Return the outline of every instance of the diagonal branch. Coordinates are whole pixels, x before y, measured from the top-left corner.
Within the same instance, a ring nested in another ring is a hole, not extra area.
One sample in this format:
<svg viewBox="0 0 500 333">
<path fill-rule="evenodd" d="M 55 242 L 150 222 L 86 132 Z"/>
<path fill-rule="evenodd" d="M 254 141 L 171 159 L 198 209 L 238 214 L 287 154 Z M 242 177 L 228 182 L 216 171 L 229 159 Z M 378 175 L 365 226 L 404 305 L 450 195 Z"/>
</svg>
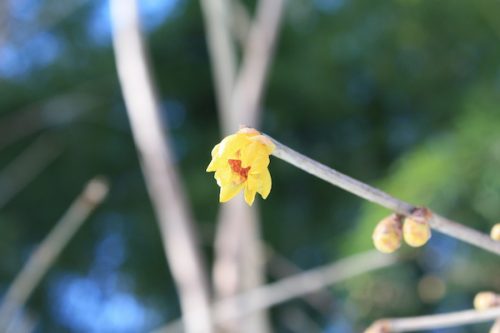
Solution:
<svg viewBox="0 0 500 333">
<path fill-rule="evenodd" d="M 449 327 L 492 321 L 500 317 L 500 307 L 481 311 L 473 310 L 468 310 L 434 315 L 389 319 L 383 319 L 376 322 L 366 331 L 383 332 L 391 333 L 410 332 L 442 328 Z"/>
<path fill-rule="evenodd" d="M 62 149 L 50 135 L 43 134 L 36 141 L 23 151 L 0 172 L 0 208 L 4 207 L 8 202 L 32 181 L 52 162 L 62 153 Z"/>
<path fill-rule="evenodd" d="M 95 178 L 88 183 L 83 191 L 80 195 L 73 203 L 51 231 L 30 257 L 25 265 L 13 282 L 7 291 L 0 307 L 0 332 L 4 332 L 11 320 L 15 317 L 17 310 L 21 309 L 43 277 L 73 236 L 78 230 L 82 224 L 94 210 L 106 197 L 108 190 L 108 186 L 107 182 L 99 178 Z"/>
<path fill-rule="evenodd" d="M 170 144 L 161 125 L 158 101 L 148 65 L 140 24 L 136 0 L 114 0 L 110 2 L 113 30 L 113 42 L 119 78 L 135 142 L 141 158 L 141 164 L 147 187 L 160 227 L 165 252 L 174 280 L 177 285 L 186 331 L 191 333 L 212 332 L 212 328 L 209 310 L 209 293 L 204 269 L 198 247 L 198 241 L 194 231 L 194 225 L 178 172 L 175 166 Z"/>
<path fill-rule="evenodd" d="M 369 251 L 364 253 L 353 255 L 328 265 L 300 273 L 254 289 L 216 303 L 213 308 L 213 316 L 216 323 L 240 318 L 254 312 L 277 305 L 297 297 L 301 297 L 334 284 L 339 283 L 362 274 L 363 274 L 389 266 L 397 262 L 395 256 L 381 254 L 375 251 Z M 168 333 L 179 332 L 180 327 L 178 322 L 174 322 L 154 332 L 157 333 Z"/>
<path fill-rule="evenodd" d="M 273 155 L 315 176 L 371 202 L 375 203 L 400 214 L 409 215 L 414 211 L 415 206 L 393 197 L 382 191 L 350 177 L 297 152 L 269 137 L 276 146 Z M 493 241 L 489 236 L 463 225 L 448 219 L 437 214 L 433 214 L 433 218 L 429 222 L 431 227 L 440 232 L 496 254 L 500 255 L 500 242 Z"/>
</svg>

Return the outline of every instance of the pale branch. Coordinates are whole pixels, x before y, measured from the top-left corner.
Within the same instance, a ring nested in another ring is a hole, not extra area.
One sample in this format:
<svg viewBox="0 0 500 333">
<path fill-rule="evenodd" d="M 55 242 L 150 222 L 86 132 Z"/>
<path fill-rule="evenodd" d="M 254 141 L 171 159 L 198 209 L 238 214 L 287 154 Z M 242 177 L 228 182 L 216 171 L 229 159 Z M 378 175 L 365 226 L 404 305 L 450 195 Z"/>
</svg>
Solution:
<svg viewBox="0 0 500 333">
<path fill-rule="evenodd" d="M 113 32 L 112 36 L 116 63 L 121 87 L 132 129 L 133 137 L 141 158 L 141 164 L 147 187 L 159 224 L 164 248 L 178 292 L 186 331 L 191 333 L 212 332 L 212 326 L 210 314 L 210 295 L 206 278 L 206 273 L 198 247 L 198 241 L 192 216 L 174 159 L 169 138 L 161 125 L 160 108 L 150 71 L 140 24 L 137 0 L 113 0 L 110 2 Z"/>
<path fill-rule="evenodd" d="M 55 96 L 41 102 L 38 102 L 22 110 L 11 112 L 0 119 L 0 133 L 3 133 L 0 137 L 0 150 L 28 136 L 53 126 L 60 126 L 78 120 L 88 110 L 96 106 L 91 96 L 76 92 L 76 91 Z M 92 85 L 96 85 L 95 81 L 92 81 Z"/>
<path fill-rule="evenodd" d="M 235 42 L 242 47 L 244 46 L 248 38 L 248 33 L 250 30 L 252 20 L 247 8 L 242 2 L 241 0 L 232 0 L 230 4 L 231 8 L 231 20 L 230 22 L 231 34 Z"/>
<path fill-rule="evenodd" d="M 249 126 L 253 126 L 258 123 L 260 105 L 266 81 L 268 69 L 271 63 L 280 24 L 284 9 L 285 0 L 260 0 L 257 5 L 255 18 L 248 33 L 248 37 L 244 47 L 244 55 L 241 67 L 235 85 L 231 103 L 231 109 L 239 115 L 237 118 L 240 123 Z M 232 131 L 236 131 L 235 127 Z"/>
<path fill-rule="evenodd" d="M 297 266 L 291 261 L 277 252 L 268 245 L 266 248 L 269 258 L 267 266 L 269 274 L 276 279 L 283 278 L 283 277 L 301 273 L 303 270 Z M 331 310 L 329 305 L 333 303 L 333 296 L 326 290 L 321 289 L 304 297 L 304 301 L 308 303 L 310 306 L 323 315 L 328 316 Z"/>
<path fill-rule="evenodd" d="M 225 136 L 234 130 L 235 124 L 237 124 L 236 113 L 231 110 L 231 101 L 234 85 L 236 69 L 236 54 L 230 32 L 230 23 L 231 17 L 229 0 L 201 0 L 202 9 L 207 37 L 207 41 L 213 73 L 213 79 L 215 84 L 218 109 L 220 114 L 219 119 Z"/>
<path fill-rule="evenodd" d="M 271 61 L 274 41 L 276 37 L 282 10 L 282 0 L 258 0 L 256 19 L 240 21 L 243 25 L 235 25 L 234 17 L 246 17 L 246 11 L 241 3 L 228 0 L 201 0 L 207 34 L 207 39 L 214 76 L 220 121 L 224 135 L 234 132 L 242 122 L 257 127 L 260 100 L 268 67 Z M 215 240 L 214 284 L 217 297 L 230 297 L 242 289 L 254 287 L 261 284 L 264 278 L 262 251 L 260 247 L 260 231 L 255 207 L 248 207 L 241 201 L 233 201 L 222 206 L 219 215 Z M 227 331 L 236 331 L 235 326 L 241 330 L 264 332 L 268 331 L 265 317 L 257 313 L 251 318 L 245 318 L 245 325 L 227 322 L 223 328 Z M 242 67 L 236 77 L 236 53 L 231 32 L 236 27 L 248 29 L 248 34 L 244 31 L 240 31 L 240 37 L 244 38 L 242 54 Z"/>
<path fill-rule="evenodd" d="M 500 307 L 481 311 L 475 310 L 469 310 L 432 315 L 420 316 L 403 318 L 385 319 L 380 320 L 374 323 L 374 327 L 376 325 L 386 330 L 382 331 L 389 333 L 411 332 L 457 326 L 492 321 L 500 317 Z"/>
<path fill-rule="evenodd" d="M 415 210 L 415 206 L 393 197 L 382 191 L 337 171 L 306 156 L 301 154 L 273 139 L 269 137 L 276 146 L 273 155 L 331 184 L 341 188 L 371 202 L 375 203 L 397 213 L 405 215 L 409 215 Z M 433 212 L 433 216 L 429 223 L 431 227 L 437 231 L 481 248 L 493 253 L 500 255 L 500 242 L 494 241 L 487 235 L 448 219 Z"/>
<path fill-rule="evenodd" d="M 79 196 L 72 204 L 43 241 L 32 254 L 7 291 L 0 306 L 0 331 L 4 332 L 9 323 L 15 316 L 17 311 L 23 308 L 24 305 L 36 287 L 68 243 L 83 223 L 94 210 L 105 198 L 108 192 L 108 186 L 107 182 L 100 178 L 94 178 L 88 183 L 83 191 Z"/>
<path fill-rule="evenodd" d="M 320 333 L 325 332 L 320 325 L 313 320 L 304 310 L 297 305 L 290 305 L 285 307 L 279 314 L 280 320 L 283 324 L 290 332 L 295 333 Z"/>
<path fill-rule="evenodd" d="M 42 135 L 32 143 L 23 151 L 0 172 L 0 208 L 4 207 L 9 201 L 32 181 L 52 162 L 61 154 L 62 148 L 53 138 L 48 135 Z"/>
<path fill-rule="evenodd" d="M 215 303 L 212 309 L 214 320 L 217 323 L 240 318 L 254 312 L 277 305 L 295 298 L 304 296 L 331 285 L 336 284 L 363 274 L 389 266 L 395 263 L 397 260 L 395 256 L 381 254 L 375 251 L 370 251 L 363 253 L 354 255 L 325 266 L 309 270 L 248 291 L 233 297 Z M 180 328 L 179 322 L 175 321 L 154 332 L 157 333 L 168 333 L 179 332 Z"/>
</svg>

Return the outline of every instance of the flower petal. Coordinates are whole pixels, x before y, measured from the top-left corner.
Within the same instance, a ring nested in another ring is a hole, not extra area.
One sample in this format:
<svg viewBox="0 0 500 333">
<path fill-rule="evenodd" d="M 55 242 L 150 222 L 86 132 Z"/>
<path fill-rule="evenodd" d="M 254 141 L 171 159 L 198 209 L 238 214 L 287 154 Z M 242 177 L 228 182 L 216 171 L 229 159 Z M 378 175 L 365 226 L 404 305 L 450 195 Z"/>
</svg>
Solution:
<svg viewBox="0 0 500 333">
<path fill-rule="evenodd" d="M 244 184 L 235 184 L 230 182 L 226 184 L 224 184 L 221 187 L 219 199 L 220 202 L 226 202 L 233 198 L 234 196 L 238 194 L 239 191 L 243 188 Z"/>
<path fill-rule="evenodd" d="M 253 203 L 255 198 L 256 192 L 255 190 L 252 190 L 247 187 L 246 186 L 244 192 L 244 196 L 246 203 L 250 206 L 252 206 Z"/>
<path fill-rule="evenodd" d="M 240 134 L 244 134 L 250 136 L 255 136 L 260 135 L 260 132 L 253 128 L 243 127 L 239 129 L 237 133 Z"/>
<path fill-rule="evenodd" d="M 213 149 L 211 153 L 212 158 L 207 168 L 207 172 L 215 172 L 214 177 L 221 189 L 219 198 L 221 202 L 225 202 L 231 199 L 240 191 L 244 188 L 244 197 L 247 204 L 252 205 L 255 199 L 256 192 L 264 198 L 268 196 L 271 189 L 271 177 L 268 169 L 269 161 L 269 155 L 275 147 L 270 139 L 254 129 L 250 128 L 242 128 L 237 133 L 230 135 L 225 138 L 217 145 Z"/>
<path fill-rule="evenodd" d="M 269 138 L 264 135 L 259 135 L 251 138 L 252 141 L 255 141 L 260 143 L 265 147 L 267 154 L 271 154 L 274 151 L 275 147 L 274 143 Z"/>
<path fill-rule="evenodd" d="M 269 194 L 271 190 L 272 185 L 272 181 L 270 173 L 268 169 L 265 169 L 261 175 L 261 187 L 259 191 L 263 199 L 266 199 Z"/>
<path fill-rule="evenodd" d="M 253 142 L 250 141 L 250 143 L 241 149 L 241 156 L 242 166 L 244 167 L 253 166 L 253 161 L 257 158 L 258 158 L 261 153 L 262 155 L 262 148 L 259 143 Z"/>
</svg>

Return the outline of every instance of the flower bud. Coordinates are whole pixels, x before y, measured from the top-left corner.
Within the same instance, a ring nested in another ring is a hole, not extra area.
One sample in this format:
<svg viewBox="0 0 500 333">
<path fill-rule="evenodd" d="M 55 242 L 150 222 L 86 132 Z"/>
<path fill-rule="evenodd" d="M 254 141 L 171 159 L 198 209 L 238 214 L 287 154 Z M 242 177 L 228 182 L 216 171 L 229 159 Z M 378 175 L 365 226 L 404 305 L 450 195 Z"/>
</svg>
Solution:
<svg viewBox="0 0 500 333">
<path fill-rule="evenodd" d="M 389 321 L 385 320 L 379 320 L 374 323 L 368 328 L 363 332 L 366 333 L 390 333 L 391 331 L 391 329 Z"/>
<path fill-rule="evenodd" d="M 413 213 L 405 218 L 403 226 L 403 233 L 404 239 L 408 245 L 414 247 L 418 247 L 422 246 L 427 243 L 431 236 L 431 230 L 429 224 L 429 222 L 432 217 L 431 211 L 424 207 L 415 209 Z"/>
<path fill-rule="evenodd" d="M 484 310 L 499 306 L 500 306 L 500 295 L 496 294 L 493 292 L 480 292 L 475 296 L 474 301 L 474 308 L 477 310 Z"/>
<path fill-rule="evenodd" d="M 385 253 L 392 253 L 400 247 L 402 238 L 402 222 L 401 224 L 402 217 L 396 214 L 392 214 L 379 222 L 373 232 L 372 237 L 375 246 L 378 251 Z"/>
<path fill-rule="evenodd" d="M 500 241 L 500 223 L 498 223 L 493 226 L 493 227 L 490 234 L 491 238 L 496 241 Z"/>
</svg>

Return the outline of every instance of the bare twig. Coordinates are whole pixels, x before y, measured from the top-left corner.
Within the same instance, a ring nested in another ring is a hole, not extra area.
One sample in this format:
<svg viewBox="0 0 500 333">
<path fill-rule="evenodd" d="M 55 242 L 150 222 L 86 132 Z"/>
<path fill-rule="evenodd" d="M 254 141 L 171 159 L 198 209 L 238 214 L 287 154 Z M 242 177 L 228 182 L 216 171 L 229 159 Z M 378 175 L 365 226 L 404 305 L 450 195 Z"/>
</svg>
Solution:
<svg viewBox="0 0 500 333">
<path fill-rule="evenodd" d="M 236 56 L 230 30 L 236 26 L 231 19 L 231 12 L 238 11 L 240 17 L 246 17 L 245 8 L 239 3 L 231 5 L 228 0 L 201 0 L 207 33 L 207 39 L 213 68 L 222 129 L 224 135 L 234 132 L 242 122 L 252 126 L 257 126 L 260 99 L 263 89 L 267 69 L 272 58 L 272 52 L 281 16 L 283 0 L 259 0 L 256 18 L 249 28 L 248 37 L 244 42 L 242 69 L 236 79 Z M 217 297 L 229 297 L 242 290 L 260 285 L 264 278 L 262 252 L 260 245 L 260 232 L 255 208 L 249 208 L 240 200 L 225 204 L 221 208 L 215 242 L 214 284 Z M 244 326 L 234 323 L 226 323 L 224 329 L 234 331 L 234 327 L 239 326 L 240 330 L 244 328 L 251 332 L 258 331 L 264 333 L 266 329 L 265 317 L 254 314 L 255 318 L 246 318 Z M 246 35 L 246 31 L 239 31 L 241 36 Z"/>
<path fill-rule="evenodd" d="M 17 315 L 11 318 L 11 322 L 5 333 L 32 333 L 34 332 L 39 320 L 37 316 L 35 316 L 27 311 L 19 311 Z"/>
<path fill-rule="evenodd" d="M 216 258 L 214 265 L 214 284 L 218 299 L 230 298 L 243 291 L 255 288 L 265 282 L 265 267 L 263 250 L 261 246 L 260 228 L 256 206 L 248 207 L 241 197 L 239 199 L 225 204 L 221 207 L 218 226 L 215 240 Z M 256 332 L 265 333 L 269 331 L 265 313 L 252 313 L 250 317 L 241 318 L 244 323 L 225 321 L 221 327 L 228 332 Z"/>
<path fill-rule="evenodd" d="M 251 26 L 248 35 L 247 43 L 244 48 L 244 56 L 241 68 L 235 85 L 231 103 L 231 109 L 238 114 L 237 118 L 240 123 L 250 126 L 255 126 L 258 122 L 259 110 L 268 70 L 271 63 L 276 39 L 281 20 L 285 0 L 259 0 L 257 7 L 255 20 Z M 232 129 L 234 132 L 237 128 Z"/>
<path fill-rule="evenodd" d="M 5 40 L 9 33 L 10 28 L 9 25 L 10 3 L 7 1 L 0 1 L 0 48 L 2 47 Z"/>
<path fill-rule="evenodd" d="M 403 215 L 409 215 L 414 211 L 415 206 L 395 198 L 382 191 L 350 177 L 303 155 L 269 137 L 276 146 L 273 155 L 313 175 L 360 197 Z M 433 214 L 433 216 L 429 223 L 432 228 L 438 231 L 496 254 L 500 254 L 500 242 L 495 242 L 487 235 L 448 219 L 437 214 Z"/>
<path fill-rule="evenodd" d="M 411 332 L 423 330 L 443 328 L 483 322 L 492 321 L 500 317 L 500 308 L 494 308 L 482 311 L 470 310 L 446 313 L 442 314 L 392 319 L 383 319 L 378 321 L 373 325 L 379 325 L 384 328 L 387 333 Z"/>
<path fill-rule="evenodd" d="M 46 135 L 42 135 L 8 165 L 4 168 L 0 174 L 0 209 L 6 204 L 18 193 L 41 173 L 55 158 L 59 156 L 62 151 L 61 147 L 50 137 Z"/>
<path fill-rule="evenodd" d="M 362 274 L 389 266 L 395 263 L 396 259 L 394 256 L 384 255 L 374 251 L 370 251 L 365 253 L 354 255 L 340 260 L 332 264 L 304 272 L 249 291 L 236 296 L 216 303 L 213 308 L 214 322 L 222 322 L 242 317 L 254 312 L 280 304 L 294 298 L 303 296 L 336 283 L 338 283 Z M 155 332 L 173 333 L 179 331 L 179 322 L 174 322 Z"/>
<path fill-rule="evenodd" d="M 51 6 L 43 6 L 44 9 L 50 8 L 51 9 L 56 9 L 51 13 L 47 10 L 41 10 L 39 15 L 35 20 L 31 20 L 28 26 L 25 21 L 16 22 L 16 20 L 12 20 L 11 32 L 16 32 L 9 34 L 13 36 L 7 35 L 7 41 L 15 46 L 19 47 L 41 32 L 47 32 L 53 29 L 83 6 L 89 3 L 89 0 L 79 0 L 77 1 L 66 1 L 62 3 L 58 3 L 57 6 L 49 7 Z M 1 2 L 8 3 L 8 1 L 0 1 Z M 21 30 L 20 25 L 23 25 Z"/>
<path fill-rule="evenodd" d="M 303 332 L 312 333 L 320 333 L 324 331 L 314 320 L 307 315 L 303 309 L 296 305 L 290 305 L 280 312 L 280 320 L 290 332 L 295 333 L 305 333 Z"/>
<path fill-rule="evenodd" d="M 283 0 L 259 0 L 256 18 L 249 28 L 248 37 L 246 31 L 239 31 L 239 37 L 245 36 L 242 68 L 236 79 L 236 56 L 230 28 L 235 28 L 235 22 L 231 20 L 231 12 L 238 11 L 240 17 L 247 17 L 245 9 L 239 2 L 232 5 L 226 0 L 201 0 L 207 33 L 207 39 L 213 68 L 222 129 L 224 135 L 234 132 L 242 122 L 252 126 L 257 126 L 260 99 L 263 89 L 267 69 L 272 58 L 272 51 L 281 16 Z M 260 244 L 260 232 L 255 208 L 246 207 L 241 200 L 225 204 L 221 208 L 215 242 L 214 284 L 217 297 L 229 297 L 246 288 L 253 288 L 262 283 L 264 269 Z M 265 316 L 254 314 L 254 318 L 247 318 L 244 326 L 234 323 L 225 323 L 224 330 L 235 331 L 236 326 L 252 331 L 267 332 Z M 245 25 L 242 30 L 248 30 Z"/>
<path fill-rule="evenodd" d="M 22 308 L 33 291 L 43 277 L 76 232 L 91 213 L 106 197 L 108 190 L 108 184 L 103 180 L 99 178 L 95 178 L 88 183 L 83 191 L 80 195 L 73 203 L 51 231 L 39 246 L 33 253 L 6 293 L 0 308 L 0 331 L 3 332 L 17 311 Z"/>
<path fill-rule="evenodd" d="M 230 4 L 231 8 L 231 18 L 230 23 L 231 33 L 234 40 L 241 46 L 245 45 L 248 39 L 248 32 L 250 31 L 251 23 L 251 18 L 248 10 L 241 0 L 232 0 Z"/>
<path fill-rule="evenodd" d="M 68 93 L 62 94 L 34 104 L 22 110 L 11 112 L 0 119 L 0 150 L 17 141 L 48 127 L 70 123 L 77 119 L 88 110 L 93 107 L 95 103 L 92 97 L 88 95 L 76 91 Z M 92 85 L 96 85 L 95 81 L 92 81 Z"/>
<path fill-rule="evenodd" d="M 255 210 L 235 201 L 221 207 L 219 215 L 215 240 L 215 256 L 213 272 L 214 289 L 216 299 L 225 298 L 232 296 L 241 290 L 242 282 L 242 275 L 241 268 L 248 265 L 247 258 L 242 258 L 242 254 L 255 251 L 252 247 L 246 246 L 254 244 L 243 244 L 242 240 L 254 239 L 259 237 L 255 230 L 243 231 L 241 226 L 254 226 L 258 224 Z M 231 110 L 231 100 L 234 86 L 236 67 L 236 53 L 230 32 L 231 8 L 228 0 L 201 0 L 207 36 L 207 40 L 212 66 L 222 134 L 227 135 L 238 126 L 237 113 Z M 251 323 L 263 322 L 259 320 L 247 320 L 244 326 L 234 323 L 225 322 L 221 329 L 227 333 L 237 331 L 237 327 L 249 327 Z M 252 276 L 262 270 L 252 266 L 254 270 Z"/>
<path fill-rule="evenodd" d="M 268 271 L 270 275 L 276 278 L 282 278 L 286 276 L 298 274 L 304 271 L 286 258 L 279 254 L 269 246 L 265 247 L 271 258 L 268 263 Z M 304 301 L 320 313 L 326 316 L 331 312 L 331 304 L 333 304 L 333 298 L 331 294 L 328 290 L 318 290 L 317 292 L 304 296 Z"/>
<path fill-rule="evenodd" d="M 118 73 L 136 145 L 141 155 L 141 163 L 147 186 L 159 222 L 166 255 L 178 290 L 186 331 L 195 333 L 212 331 L 209 307 L 209 295 L 205 272 L 199 252 L 197 238 L 194 232 L 194 224 L 173 158 L 168 139 L 162 128 L 159 113 L 159 105 L 149 70 L 138 14 L 137 4 L 135 0 L 114 0 L 110 1 L 113 27 L 113 41 Z"/>
<path fill-rule="evenodd" d="M 234 84 L 236 69 L 236 55 L 229 28 L 230 22 L 230 13 L 228 0 L 201 0 L 207 37 L 208 48 L 211 55 L 211 62 L 214 73 L 213 77 L 216 88 L 216 92 L 220 115 L 220 121 L 224 134 L 227 135 L 233 130 L 237 123 L 236 114 L 231 111 L 230 103 Z"/>
</svg>

